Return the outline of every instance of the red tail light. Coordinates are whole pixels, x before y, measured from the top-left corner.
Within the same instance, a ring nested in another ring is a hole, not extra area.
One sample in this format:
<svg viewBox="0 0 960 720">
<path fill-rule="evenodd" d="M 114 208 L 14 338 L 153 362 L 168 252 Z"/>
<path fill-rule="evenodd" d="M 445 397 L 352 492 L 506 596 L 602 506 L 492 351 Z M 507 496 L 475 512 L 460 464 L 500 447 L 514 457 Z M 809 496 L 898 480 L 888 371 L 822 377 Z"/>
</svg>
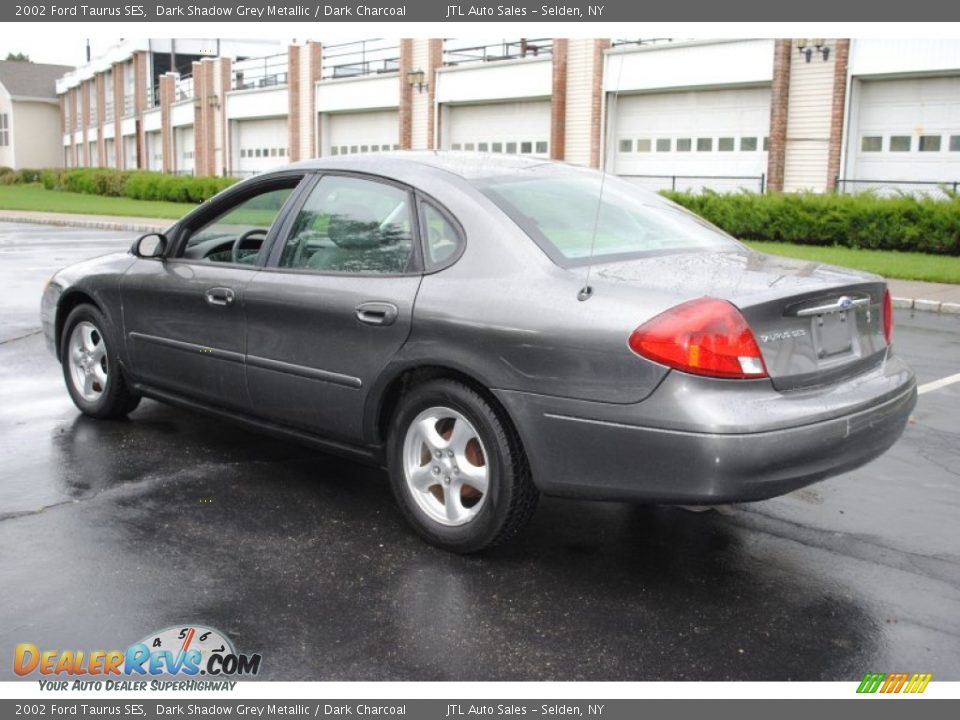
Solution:
<svg viewBox="0 0 960 720">
<path fill-rule="evenodd" d="M 892 342 L 892 335 L 894 322 L 892 300 L 889 289 L 887 289 L 884 294 L 882 311 L 883 331 L 885 339 L 889 346 Z"/>
<path fill-rule="evenodd" d="M 727 301 L 706 297 L 683 303 L 653 318 L 635 330 L 631 335 L 628 342 L 630 348 L 639 355 L 659 363 L 693 374 L 725 378 L 762 378 L 768 376 L 764 362 L 753 334 L 740 311 Z"/>
</svg>

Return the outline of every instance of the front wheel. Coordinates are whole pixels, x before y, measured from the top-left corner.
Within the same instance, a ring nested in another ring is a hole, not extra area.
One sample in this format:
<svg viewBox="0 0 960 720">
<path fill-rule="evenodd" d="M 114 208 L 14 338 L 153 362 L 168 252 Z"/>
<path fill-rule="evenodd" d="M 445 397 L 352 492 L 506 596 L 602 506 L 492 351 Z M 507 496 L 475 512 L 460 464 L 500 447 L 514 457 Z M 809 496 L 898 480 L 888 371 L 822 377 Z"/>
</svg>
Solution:
<svg viewBox="0 0 960 720">
<path fill-rule="evenodd" d="M 127 386 L 106 330 L 108 324 L 100 311 L 91 305 L 82 304 L 76 307 L 68 316 L 64 326 L 60 347 L 62 369 L 68 390 L 74 403 L 83 413 L 96 418 L 121 418 L 133 411 L 140 402 L 140 396 L 133 393 Z"/>
<path fill-rule="evenodd" d="M 475 552 L 507 541 L 517 534 L 532 516 L 538 497 L 520 442 L 508 420 L 502 417 L 482 395 L 462 383 L 444 379 L 431 381 L 416 387 L 403 397 L 391 425 L 388 443 L 389 470 L 393 492 L 405 517 L 421 536 L 439 547 L 461 553 Z"/>
</svg>

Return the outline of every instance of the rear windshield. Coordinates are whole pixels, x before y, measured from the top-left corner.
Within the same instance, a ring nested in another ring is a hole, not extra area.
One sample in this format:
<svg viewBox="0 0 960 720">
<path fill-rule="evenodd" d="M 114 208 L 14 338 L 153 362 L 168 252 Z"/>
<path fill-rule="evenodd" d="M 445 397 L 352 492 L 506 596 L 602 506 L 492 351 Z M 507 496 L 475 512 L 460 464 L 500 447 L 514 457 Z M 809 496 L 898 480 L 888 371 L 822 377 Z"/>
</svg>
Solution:
<svg viewBox="0 0 960 720">
<path fill-rule="evenodd" d="M 604 181 L 599 173 L 571 171 L 569 175 L 541 177 L 511 175 L 477 181 L 478 187 L 505 212 L 556 261 L 565 266 L 587 263 L 592 253 L 593 258 L 610 260 L 639 255 L 664 254 L 702 249 L 721 250 L 739 248 L 739 244 L 725 233 L 675 204 L 609 174 Z"/>
</svg>

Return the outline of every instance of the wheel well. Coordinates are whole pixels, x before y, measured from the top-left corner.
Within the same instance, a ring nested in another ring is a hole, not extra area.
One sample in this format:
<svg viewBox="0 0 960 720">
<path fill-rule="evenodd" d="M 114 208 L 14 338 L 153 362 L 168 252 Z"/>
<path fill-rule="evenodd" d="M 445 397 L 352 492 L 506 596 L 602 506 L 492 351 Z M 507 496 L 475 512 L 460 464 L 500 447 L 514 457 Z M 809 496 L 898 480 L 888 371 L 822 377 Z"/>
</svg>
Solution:
<svg viewBox="0 0 960 720">
<path fill-rule="evenodd" d="M 59 303 L 57 308 L 55 322 L 55 345 L 58 359 L 60 355 L 61 345 L 61 339 L 65 322 L 70 313 L 79 305 L 84 304 L 89 304 L 102 311 L 92 297 L 82 291 L 77 290 L 71 292 L 62 298 Z"/>
<path fill-rule="evenodd" d="M 403 395 L 414 387 L 436 379 L 450 379 L 466 385 L 485 398 L 503 421 L 515 427 L 506 409 L 485 385 L 473 377 L 463 372 L 442 366 L 422 366 L 406 370 L 393 380 L 382 395 L 377 422 L 377 435 L 379 440 L 385 442 L 389 431 L 389 424 Z"/>
</svg>

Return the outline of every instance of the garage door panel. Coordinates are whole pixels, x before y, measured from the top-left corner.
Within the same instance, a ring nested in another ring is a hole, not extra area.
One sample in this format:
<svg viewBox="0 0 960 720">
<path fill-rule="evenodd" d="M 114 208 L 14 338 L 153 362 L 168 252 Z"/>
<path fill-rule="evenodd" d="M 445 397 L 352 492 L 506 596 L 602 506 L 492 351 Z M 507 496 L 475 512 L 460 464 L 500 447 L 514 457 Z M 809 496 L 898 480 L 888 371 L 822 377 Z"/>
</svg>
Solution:
<svg viewBox="0 0 960 720">
<path fill-rule="evenodd" d="M 325 145 L 328 149 L 329 154 L 336 155 L 384 151 L 399 148 L 399 114 L 396 110 L 366 112 L 329 114 L 326 126 L 329 137 Z"/>
<path fill-rule="evenodd" d="M 952 182 L 960 179 L 960 150 L 951 150 L 951 136 L 960 135 L 960 77 L 859 80 L 854 89 L 854 126 L 849 139 L 847 189 L 858 190 L 869 189 L 894 189 L 937 192 L 936 187 L 894 182 L 909 181 L 920 183 Z M 887 181 L 888 185 L 856 184 L 857 180 Z M 939 138 L 939 150 L 920 149 L 923 136 L 925 149 L 933 147 Z M 908 150 L 900 150 L 906 142 Z"/>
<path fill-rule="evenodd" d="M 442 140 L 442 148 L 453 150 L 475 150 L 544 156 L 549 156 L 550 122 L 550 101 L 530 101 L 459 106 L 452 106 L 447 109 L 446 128 Z"/>
<path fill-rule="evenodd" d="M 235 141 L 235 167 L 243 174 L 256 174 L 286 163 L 288 152 L 288 125 L 286 117 L 236 121 L 234 133 Z"/>
<path fill-rule="evenodd" d="M 609 111 L 614 116 L 613 147 L 615 172 L 622 175 L 690 175 L 698 178 L 677 179 L 677 187 L 697 189 L 705 186 L 721 190 L 741 188 L 759 189 L 759 177 L 766 172 L 767 154 L 763 149 L 769 126 L 770 87 L 752 87 L 674 92 L 611 97 Z M 657 181 L 637 178 L 638 183 L 654 184 L 658 187 L 671 187 L 671 178 Z M 758 178 L 740 181 L 721 179 L 715 176 L 746 176 Z"/>
</svg>

